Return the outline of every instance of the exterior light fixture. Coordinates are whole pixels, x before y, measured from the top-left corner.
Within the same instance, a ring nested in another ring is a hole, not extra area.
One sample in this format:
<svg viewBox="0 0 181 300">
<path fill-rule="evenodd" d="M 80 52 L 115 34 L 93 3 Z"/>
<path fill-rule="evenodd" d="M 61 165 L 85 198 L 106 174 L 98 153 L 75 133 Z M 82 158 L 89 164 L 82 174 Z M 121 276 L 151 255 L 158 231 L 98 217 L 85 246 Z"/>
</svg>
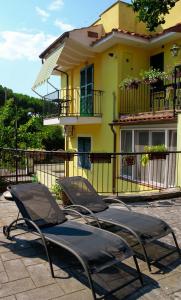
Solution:
<svg viewBox="0 0 181 300">
<path fill-rule="evenodd" d="M 180 45 L 174 44 L 173 44 L 172 48 L 170 50 L 172 56 L 174 57 L 178 56 L 178 53 L 181 47 Z"/>
</svg>

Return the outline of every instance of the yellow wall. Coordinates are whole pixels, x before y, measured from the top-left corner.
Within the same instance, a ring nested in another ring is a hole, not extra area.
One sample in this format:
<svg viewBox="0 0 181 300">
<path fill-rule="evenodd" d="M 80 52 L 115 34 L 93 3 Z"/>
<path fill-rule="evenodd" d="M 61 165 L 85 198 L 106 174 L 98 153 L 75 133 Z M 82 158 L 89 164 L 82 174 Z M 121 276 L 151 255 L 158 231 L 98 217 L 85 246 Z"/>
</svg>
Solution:
<svg viewBox="0 0 181 300">
<path fill-rule="evenodd" d="M 132 31 L 138 33 L 148 33 L 148 32 L 144 23 L 140 22 L 139 21 L 136 14 L 133 11 L 130 5 L 126 3 L 118 1 L 100 15 L 100 19 L 93 24 L 95 25 L 102 24 L 106 33 L 112 31 L 113 28 L 126 29 L 124 30 Z"/>
<path fill-rule="evenodd" d="M 150 33 L 146 28 L 146 26 L 143 22 L 139 22 L 137 16 L 133 11 L 131 5 L 121 1 L 119 3 L 118 1 L 109 8 L 101 14 L 99 19 L 93 24 L 95 25 L 100 24 L 104 24 L 103 25 L 105 32 L 109 32 L 114 28 L 124 29 L 129 31 L 138 33 L 143 34 L 150 34 Z M 181 0 L 179 0 L 176 4 L 174 8 L 172 8 L 169 14 L 165 15 L 165 24 L 160 25 L 156 30 L 157 32 L 161 32 L 165 29 L 175 25 L 181 22 Z"/>
<path fill-rule="evenodd" d="M 162 24 L 162 28 L 165 29 L 170 27 L 176 25 L 176 24 L 181 22 L 181 0 L 179 0 L 176 4 L 174 8 L 171 9 L 169 14 L 165 16 L 165 19 L 166 23 L 164 24 Z"/>
</svg>

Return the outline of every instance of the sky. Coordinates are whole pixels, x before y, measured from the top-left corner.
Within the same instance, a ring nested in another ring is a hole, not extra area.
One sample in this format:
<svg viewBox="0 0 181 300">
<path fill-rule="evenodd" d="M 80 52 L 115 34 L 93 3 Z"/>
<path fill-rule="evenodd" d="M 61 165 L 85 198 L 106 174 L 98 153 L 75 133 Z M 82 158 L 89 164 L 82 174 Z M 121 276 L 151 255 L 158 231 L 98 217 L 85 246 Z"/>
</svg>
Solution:
<svg viewBox="0 0 181 300">
<path fill-rule="evenodd" d="M 41 61 L 39 58 L 39 54 L 53 41 L 64 32 L 76 28 L 88 26 L 95 21 L 104 10 L 115 2 L 117 0 L 32 0 L 0 0 L 1 7 L 0 12 L 0 85 L 10 88 L 15 92 L 36 96 L 31 89 L 32 86 L 41 67 Z"/>
</svg>

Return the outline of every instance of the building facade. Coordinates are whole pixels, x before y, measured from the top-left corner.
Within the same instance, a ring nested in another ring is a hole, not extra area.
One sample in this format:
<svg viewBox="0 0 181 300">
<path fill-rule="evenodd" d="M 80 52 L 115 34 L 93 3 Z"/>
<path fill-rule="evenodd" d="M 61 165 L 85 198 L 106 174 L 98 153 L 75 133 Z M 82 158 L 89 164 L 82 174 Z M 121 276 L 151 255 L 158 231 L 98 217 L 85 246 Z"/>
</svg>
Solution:
<svg viewBox="0 0 181 300">
<path fill-rule="evenodd" d="M 44 120 L 44 125 L 59 124 L 65 126 L 66 150 L 74 150 L 80 152 L 106 152 L 110 153 L 117 152 L 143 152 L 146 145 L 159 145 L 164 144 L 169 151 L 181 150 L 181 118 L 180 114 L 181 104 L 181 19 L 180 15 L 181 7 L 181 1 L 178 1 L 166 19 L 165 24 L 152 33 L 148 32 L 145 25 L 139 22 L 130 5 L 121 1 L 117 2 L 103 12 L 95 23 L 85 28 L 75 29 L 62 35 L 47 48 L 39 57 L 44 61 L 33 87 L 34 91 L 53 75 L 60 76 L 60 87 L 56 87 L 53 92 L 43 96 L 48 106 Z M 128 180 L 141 189 L 142 184 L 148 183 L 151 177 L 153 183 L 156 171 L 153 166 L 143 170 L 141 164 L 138 168 L 132 165 L 125 168 L 120 158 L 116 164 L 117 168 L 116 175 L 121 178 L 116 181 L 116 185 L 126 186 Z M 120 88 L 120 83 L 126 78 L 140 78 L 140 73 L 151 68 L 170 73 L 168 78 L 154 85 L 143 82 L 133 88 Z M 78 174 L 91 178 L 93 166 L 88 156 L 83 157 L 79 156 L 75 162 L 69 165 L 69 175 Z M 175 186 L 175 180 L 179 181 L 179 176 L 172 172 L 167 176 L 170 163 L 168 159 L 160 162 L 162 170 L 159 185 Z M 104 172 L 114 173 L 113 166 L 109 167 L 105 165 Z M 110 175 L 110 190 L 115 191 L 114 181 Z M 172 159 L 172 164 L 177 162 Z"/>
</svg>

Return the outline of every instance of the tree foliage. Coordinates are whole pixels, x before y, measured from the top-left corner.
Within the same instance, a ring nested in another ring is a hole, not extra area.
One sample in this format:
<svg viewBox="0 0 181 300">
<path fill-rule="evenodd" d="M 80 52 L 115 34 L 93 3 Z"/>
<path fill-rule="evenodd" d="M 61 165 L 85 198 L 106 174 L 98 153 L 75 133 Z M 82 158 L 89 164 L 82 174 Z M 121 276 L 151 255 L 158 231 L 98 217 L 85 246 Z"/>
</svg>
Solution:
<svg viewBox="0 0 181 300">
<path fill-rule="evenodd" d="M 58 126 L 44 126 L 43 123 L 42 112 L 43 114 L 43 100 L 35 98 L 20 94 L 13 93 L 13 91 L 9 89 L 5 89 L 0 85 L 0 147 L 7 148 L 15 148 L 16 144 L 16 131 L 17 135 L 18 148 L 25 149 L 36 149 L 55 150 L 64 148 L 64 140 L 62 127 Z M 7 98 L 11 96 L 10 100 Z M 17 130 L 15 129 L 17 124 Z"/>
<path fill-rule="evenodd" d="M 165 22 L 165 15 L 169 13 L 170 9 L 173 8 L 178 0 L 132 0 L 133 10 L 138 13 L 139 20 L 144 22 L 145 24 L 146 22 L 147 29 L 150 31 L 154 31 L 158 25 L 164 24 Z"/>
</svg>

